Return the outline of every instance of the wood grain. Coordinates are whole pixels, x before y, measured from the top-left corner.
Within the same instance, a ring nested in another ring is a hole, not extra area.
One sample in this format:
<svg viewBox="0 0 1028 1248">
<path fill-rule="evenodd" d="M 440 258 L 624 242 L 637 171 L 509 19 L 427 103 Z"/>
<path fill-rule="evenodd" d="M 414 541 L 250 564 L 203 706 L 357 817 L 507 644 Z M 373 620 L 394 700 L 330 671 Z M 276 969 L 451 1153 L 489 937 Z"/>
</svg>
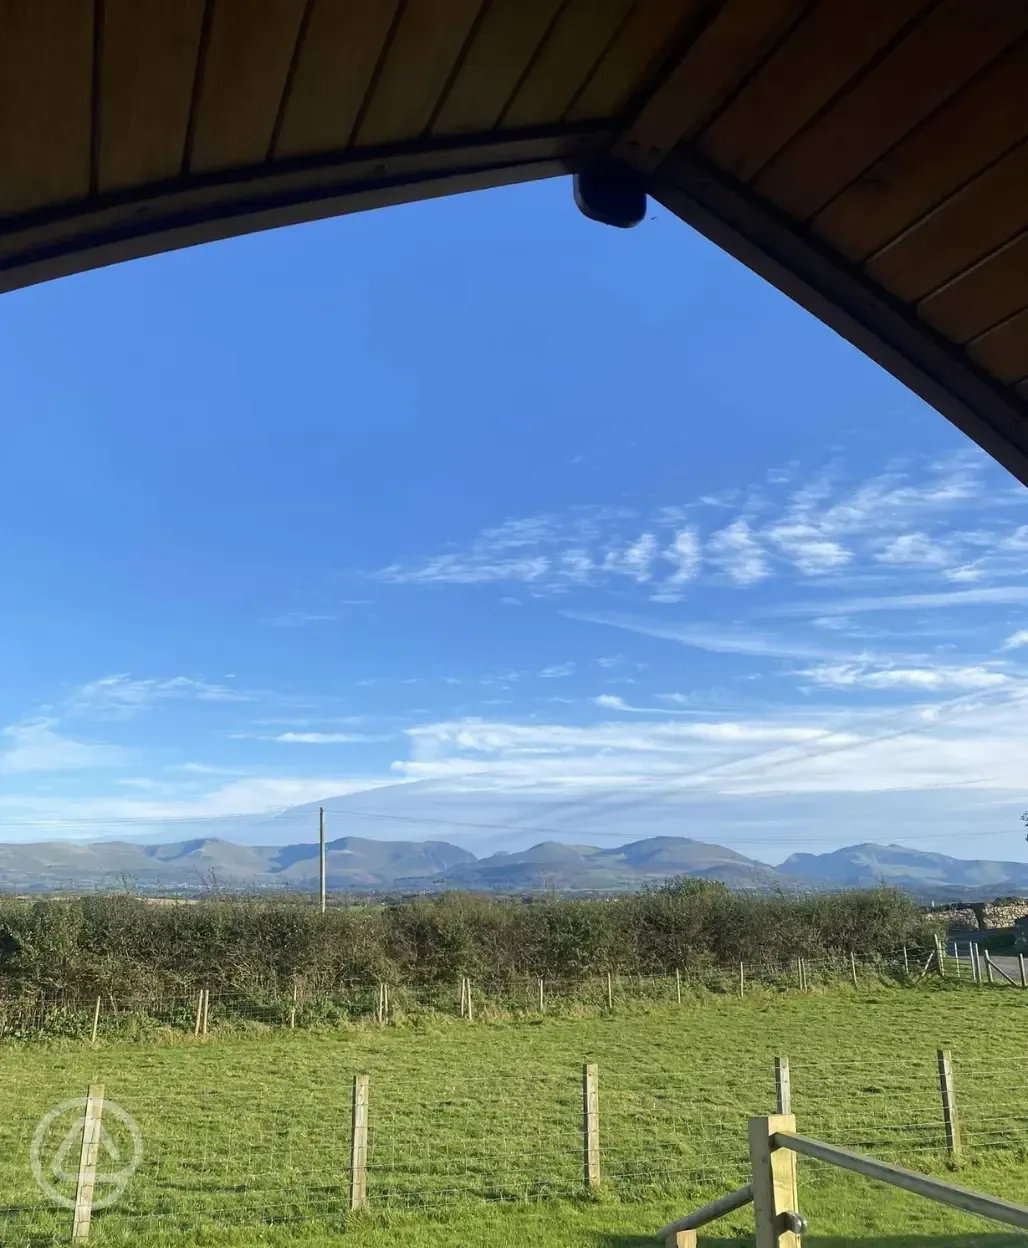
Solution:
<svg viewBox="0 0 1028 1248">
<path fill-rule="evenodd" d="M 204 0 L 178 0 L 172 5 L 163 0 L 105 0 L 100 85 L 100 141 L 98 157 L 98 187 L 102 192 L 172 178 L 181 171 L 204 13 Z"/>
<path fill-rule="evenodd" d="M 192 147 L 187 164 L 194 173 L 262 163 L 268 153 L 305 6 L 305 0 L 217 0 L 210 21 L 210 36 L 198 90 Z"/>
<path fill-rule="evenodd" d="M 1028 133 L 1028 40 L 1022 39 L 896 146 L 869 167 L 860 177 L 813 219 L 813 229 L 850 259 L 863 260 L 892 241 Z"/>
<path fill-rule="evenodd" d="M 1019 312 L 1028 305 L 1028 230 L 981 263 L 919 304 L 918 309 L 921 316 L 953 341 L 965 343 Z"/>
<path fill-rule="evenodd" d="M 1028 222 L 1028 141 L 1024 141 L 874 258 L 865 266 L 869 275 L 906 302 L 919 300 L 976 263 L 1024 229 Z"/>
<path fill-rule="evenodd" d="M 565 112 L 565 120 L 580 121 L 617 116 L 648 86 L 652 77 L 665 62 L 674 46 L 698 21 L 709 4 L 709 0 L 639 0 L 577 97 Z"/>
<path fill-rule="evenodd" d="M 482 9 L 483 0 L 410 0 L 404 8 L 357 133 L 356 145 L 360 147 L 381 145 L 417 138 L 426 131 Z"/>
<path fill-rule="evenodd" d="M 928 0 L 864 0 L 859 4 L 840 4 L 835 0 L 821 0 L 698 140 L 700 150 L 724 169 L 748 182 L 919 12 L 924 10 Z"/>
<path fill-rule="evenodd" d="M 664 83 L 645 104 L 617 148 L 617 153 L 641 169 L 652 171 L 677 142 L 693 135 L 707 124 L 714 112 L 783 36 L 805 7 L 803 0 L 726 0 L 697 34 L 695 40 Z"/>
<path fill-rule="evenodd" d="M 11 213 L 86 196 L 90 189 L 94 8 L 92 0 L 83 0 L 71 5 L 61 0 L 0 0 L 0 213 Z"/>
<path fill-rule="evenodd" d="M 1008 383 L 1020 381 L 1028 376 L 1028 309 L 1018 313 L 970 343 L 968 349 L 973 358 L 999 380 Z"/>
<path fill-rule="evenodd" d="M 511 130 L 556 123 L 560 121 L 598 63 L 630 11 L 632 0 L 568 0 L 501 120 L 501 128 Z"/>
<path fill-rule="evenodd" d="M 398 0 L 315 0 L 298 57 L 273 156 L 283 158 L 347 148 L 357 119 L 395 16 Z"/>
<path fill-rule="evenodd" d="M 560 0 L 494 0 L 485 13 L 459 71 L 432 125 L 432 134 L 453 135 L 465 133 L 487 133 L 493 129 L 540 46 L 561 7 Z"/>
<path fill-rule="evenodd" d="M 1008 0 L 983 6 L 979 0 L 942 0 L 871 70 L 819 120 L 790 143 L 754 181 L 755 189 L 790 214 L 803 220 L 813 216 L 931 113 L 946 101 L 1028 27 L 1028 6 Z"/>
</svg>

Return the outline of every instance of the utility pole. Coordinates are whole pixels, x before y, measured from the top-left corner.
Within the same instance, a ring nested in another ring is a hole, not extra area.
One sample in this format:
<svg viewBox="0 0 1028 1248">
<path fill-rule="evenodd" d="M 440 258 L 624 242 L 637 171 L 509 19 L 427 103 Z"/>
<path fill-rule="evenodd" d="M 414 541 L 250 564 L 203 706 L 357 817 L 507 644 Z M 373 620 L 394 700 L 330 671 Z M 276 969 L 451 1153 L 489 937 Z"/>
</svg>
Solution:
<svg viewBox="0 0 1028 1248">
<path fill-rule="evenodd" d="M 326 853 L 325 830 L 325 808 L 320 806 L 319 811 L 320 864 L 320 909 L 323 915 L 326 911 Z"/>
</svg>

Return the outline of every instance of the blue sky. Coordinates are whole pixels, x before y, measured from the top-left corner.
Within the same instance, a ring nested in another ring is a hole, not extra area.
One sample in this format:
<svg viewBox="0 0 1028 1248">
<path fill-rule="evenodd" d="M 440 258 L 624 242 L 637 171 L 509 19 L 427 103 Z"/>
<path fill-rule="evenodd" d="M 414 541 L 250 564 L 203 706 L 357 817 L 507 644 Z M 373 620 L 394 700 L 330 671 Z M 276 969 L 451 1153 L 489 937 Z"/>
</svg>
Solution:
<svg viewBox="0 0 1028 1248">
<path fill-rule="evenodd" d="M 636 231 L 607 230 L 579 216 L 564 180 L 415 205 L 214 244 L 51 283 L 0 298 L 0 398 L 4 411 L 0 494 L 0 833 L 9 840 L 61 835 L 190 835 L 197 826 L 245 836 L 248 817 L 330 796 L 393 813 L 363 834 L 407 836 L 419 816 L 520 826 L 453 834 L 470 847 L 526 844 L 537 825 L 603 844 L 658 830 L 704 836 L 765 858 L 867 838 L 1018 859 L 1028 740 L 1028 493 L 945 421 L 839 338 L 657 207 Z"/>
</svg>

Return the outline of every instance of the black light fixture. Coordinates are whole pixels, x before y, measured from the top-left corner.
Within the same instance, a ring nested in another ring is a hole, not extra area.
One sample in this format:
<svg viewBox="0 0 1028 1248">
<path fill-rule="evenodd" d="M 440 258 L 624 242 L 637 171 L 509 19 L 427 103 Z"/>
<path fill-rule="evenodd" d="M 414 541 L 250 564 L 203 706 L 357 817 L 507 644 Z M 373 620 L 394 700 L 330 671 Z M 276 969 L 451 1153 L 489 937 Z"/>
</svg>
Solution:
<svg viewBox="0 0 1028 1248">
<path fill-rule="evenodd" d="M 629 166 L 617 161 L 607 160 L 594 164 L 574 175 L 574 199 L 579 209 L 588 219 L 619 228 L 630 228 L 640 223 L 645 218 L 647 198 L 642 176 Z"/>
</svg>

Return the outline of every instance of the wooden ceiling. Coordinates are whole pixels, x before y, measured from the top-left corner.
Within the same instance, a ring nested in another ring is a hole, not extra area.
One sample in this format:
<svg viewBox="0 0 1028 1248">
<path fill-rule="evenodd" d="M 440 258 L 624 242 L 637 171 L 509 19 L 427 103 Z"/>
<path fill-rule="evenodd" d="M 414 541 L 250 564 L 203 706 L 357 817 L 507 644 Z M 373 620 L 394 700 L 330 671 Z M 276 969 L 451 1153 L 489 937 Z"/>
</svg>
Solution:
<svg viewBox="0 0 1028 1248">
<path fill-rule="evenodd" d="M 845 335 L 933 404 L 1028 483 L 1028 4 L 1023 0 L 0 0 L 0 291 L 132 257 L 252 230 L 419 198 L 565 173 L 609 153 L 641 171 L 653 196 Z"/>
</svg>

